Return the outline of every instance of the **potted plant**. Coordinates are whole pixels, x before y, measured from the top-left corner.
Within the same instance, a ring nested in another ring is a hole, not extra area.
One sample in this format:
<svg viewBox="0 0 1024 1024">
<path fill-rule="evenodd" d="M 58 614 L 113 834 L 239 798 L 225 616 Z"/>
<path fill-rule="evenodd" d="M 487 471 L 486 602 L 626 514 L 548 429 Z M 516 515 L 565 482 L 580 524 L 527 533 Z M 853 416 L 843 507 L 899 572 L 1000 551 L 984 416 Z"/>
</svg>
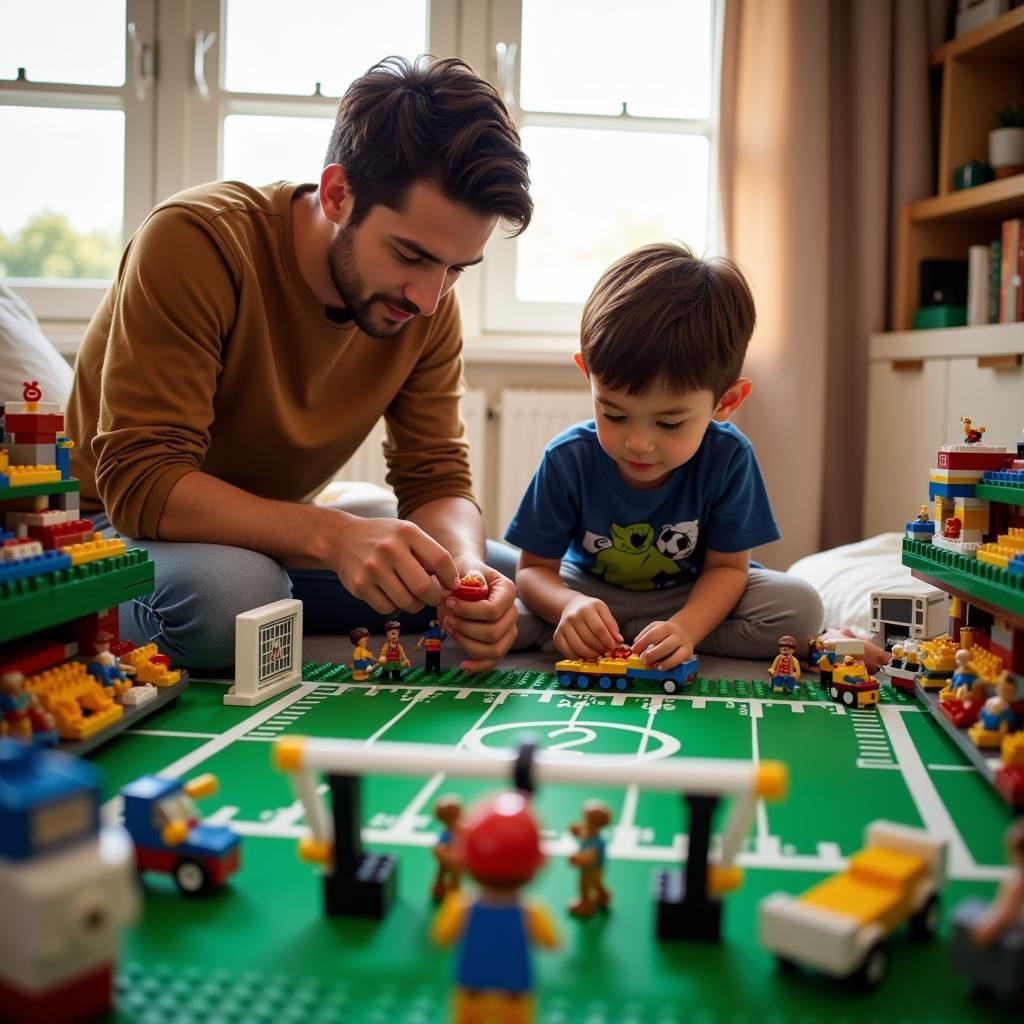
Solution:
<svg viewBox="0 0 1024 1024">
<path fill-rule="evenodd" d="M 996 179 L 1024 172 L 1024 105 L 1008 105 L 993 111 L 998 127 L 989 132 L 989 162 L 994 169 Z"/>
</svg>

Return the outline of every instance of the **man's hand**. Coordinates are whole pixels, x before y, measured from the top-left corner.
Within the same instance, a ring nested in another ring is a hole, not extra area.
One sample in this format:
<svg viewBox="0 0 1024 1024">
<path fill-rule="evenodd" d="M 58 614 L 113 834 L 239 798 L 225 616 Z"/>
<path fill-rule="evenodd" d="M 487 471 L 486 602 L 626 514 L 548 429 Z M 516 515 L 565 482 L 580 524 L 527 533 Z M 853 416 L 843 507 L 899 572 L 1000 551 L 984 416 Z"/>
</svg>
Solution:
<svg viewBox="0 0 1024 1024">
<path fill-rule="evenodd" d="M 622 637 L 616 622 L 606 603 L 596 598 L 576 593 L 565 606 L 554 634 L 554 641 L 559 651 L 568 659 L 595 660 L 621 642 Z"/>
<path fill-rule="evenodd" d="M 455 562 L 446 549 L 412 522 L 383 518 L 365 518 L 338 512 L 344 520 L 334 535 L 333 557 L 330 564 L 347 590 L 383 615 L 399 610 L 414 612 L 426 606 L 439 606 L 446 596 L 459 585 L 460 574 Z"/>
<path fill-rule="evenodd" d="M 470 656 L 459 665 L 464 671 L 475 672 L 491 669 L 510 648 L 516 636 L 517 611 L 515 606 L 516 588 L 513 582 L 479 560 L 465 557 L 459 559 L 456 576 L 474 571 L 483 577 L 488 587 L 488 595 L 484 600 L 468 601 L 449 596 L 443 602 L 437 601 L 437 616 L 444 631 Z"/>
<path fill-rule="evenodd" d="M 681 664 L 692 656 L 694 644 L 686 630 L 679 624 L 672 620 L 651 622 L 637 637 L 632 645 L 633 653 L 641 658 L 647 666 L 652 667 L 659 671 L 667 671 Z"/>
<path fill-rule="evenodd" d="M 891 660 L 891 655 L 870 641 L 864 640 L 864 663 L 870 676 L 876 674 L 882 666 L 886 665 Z M 847 628 L 829 627 L 820 635 L 820 639 L 825 640 L 846 639 L 844 638 L 859 639 L 853 631 Z M 836 668 L 840 667 L 837 662 Z"/>
</svg>

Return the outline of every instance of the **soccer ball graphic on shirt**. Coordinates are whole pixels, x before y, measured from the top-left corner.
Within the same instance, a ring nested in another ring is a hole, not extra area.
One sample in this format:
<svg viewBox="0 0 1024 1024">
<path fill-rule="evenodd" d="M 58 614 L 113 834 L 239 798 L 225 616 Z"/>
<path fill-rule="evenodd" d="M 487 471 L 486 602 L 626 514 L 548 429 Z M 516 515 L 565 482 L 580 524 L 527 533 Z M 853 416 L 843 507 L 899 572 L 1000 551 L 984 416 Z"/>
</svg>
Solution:
<svg viewBox="0 0 1024 1024">
<path fill-rule="evenodd" d="M 656 542 L 657 549 L 674 561 L 678 561 L 688 556 L 695 548 L 699 534 L 698 521 L 694 520 L 664 525 L 658 535 Z"/>
</svg>

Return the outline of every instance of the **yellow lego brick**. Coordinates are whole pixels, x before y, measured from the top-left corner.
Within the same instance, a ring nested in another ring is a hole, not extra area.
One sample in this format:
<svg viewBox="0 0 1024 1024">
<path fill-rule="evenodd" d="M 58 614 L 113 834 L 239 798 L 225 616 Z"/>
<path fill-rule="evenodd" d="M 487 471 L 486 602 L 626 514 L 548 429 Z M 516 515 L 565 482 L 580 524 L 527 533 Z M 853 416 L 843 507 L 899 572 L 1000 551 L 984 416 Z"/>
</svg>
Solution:
<svg viewBox="0 0 1024 1024">
<path fill-rule="evenodd" d="M 825 880 L 809 890 L 800 897 L 801 901 L 839 915 L 854 919 L 863 925 L 878 924 L 890 931 L 902 917 L 901 910 L 904 902 L 904 895 L 896 885 L 882 885 L 860 879 L 848 874 L 841 874 Z"/>
<path fill-rule="evenodd" d="M 1018 553 L 1012 549 L 996 543 L 983 544 L 977 551 L 976 558 L 980 561 L 1006 569 L 1010 559 Z"/>
<path fill-rule="evenodd" d="M 135 668 L 136 672 L 135 681 L 140 684 L 148 683 L 161 687 L 167 687 L 175 685 L 180 680 L 181 674 L 179 670 L 171 670 L 166 666 L 160 663 L 155 663 L 150 660 L 153 656 L 160 653 L 156 644 L 152 643 L 134 649 L 123 656 L 121 660 Z"/>
<path fill-rule="evenodd" d="M 1012 549 L 1017 553 L 1024 552 L 1024 528 L 1015 527 L 1017 528 L 1010 528 L 1007 534 L 1002 534 L 998 536 L 998 543 Z"/>
<path fill-rule="evenodd" d="M 119 538 L 103 539 L 100 533 L 94 533 L 94 540 L 60 548 L 61 551 L 70 557 L 73 565 L 78 565 L 124 554 L 126 550 L 124 542 Z"/>
<path fill-rule="evenodd" d="M 879 885 L 894 885 L 907 889 L 915 887 L 922 881 L 927 873 L 928 867 L 925 859 L 917 855 L 893 849 L 877 847 L 869 847 L 851 856 L 848 868 L 848 873 L 861 880 Z"/>
<path fill-rule="evenodd" d="M 969 669 L 976 674 L 978 678 L 987 683 L 993 683 L 998 679 L 1004 668 L 1003 659 L 982 647 L 976 645 L 970 648 L 971 660 L 968 665 Z"/>
<path fill-rule="evenodd" d="M 1003 739 L 1001 750 L 1002 763 L 1008 767 L 1024 767 L 1024 730 L 1008 735 Z"/>
<path fill-rule="evenodd" d="M 99 681 L 88 673 L 85 666 L 78 662 L 69 662 L 30 677 L 26 681 L 27 688 L 38 695 L 42 704 L 55 718 L 59 737 L 66 740 L 84 739 L 103 729 L 123 715 L 123 708 L 115 702 Z"/>
<path fill-rule="evenodd" d="M 0 472 L 6 473 L 9 463 L 9 456 L 6 449 L 0 449 Z"/>
<path fill-rule="evenodd" d="M 961 509 L 957 508 L 954 514 L 957 518 L 960 518 L 963 530 L 969 530 L 974 529 L 981 530 L 983 533 L 989 531 L 990 519 L 990 514 L 988 509 Z"/>
<path fill-rule="evenodd" d="M 60 471 L 53 465 L 32 466 L 20 465 L 9 465 L 4 471 L 9 479 L 9 487 L 14 488 L 42 483 L 58 482 L 62 479 Z"/>
</svg>

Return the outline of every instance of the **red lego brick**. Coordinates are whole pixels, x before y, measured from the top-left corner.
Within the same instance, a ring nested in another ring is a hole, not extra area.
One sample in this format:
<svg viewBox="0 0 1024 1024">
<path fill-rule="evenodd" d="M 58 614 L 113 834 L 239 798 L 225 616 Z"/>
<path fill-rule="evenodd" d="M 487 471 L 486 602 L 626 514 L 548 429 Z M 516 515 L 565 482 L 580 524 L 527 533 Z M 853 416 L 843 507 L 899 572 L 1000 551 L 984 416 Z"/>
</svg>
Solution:
<svg viewBox="0 0 1024 1024">
<path fill-rule="evenodd" d="M 1024 809 L 1024 768 L 1001 766 L 996 772 L 994 778 L 994 787 L 1007 803 L 1016 810 Z"/>
<path fill-rule="evenodd" d="M 1013 457 L 1009 452 L 1001 453 L 945 452 L 941 451 L 937 453 L 937 467 L 944 469 L 989 470 L 1000 470 L 1009 466 Z"/>
<path fill-rule="evenodd" d="M 28 532 L 29 536 L 40 541 L 45 549 L 54 549 L 92 540 L 95 531 L 91 520 L 81 519 L 76 521 L 61 523 L 51 526 L 39 526 L 29 527 Z"/>
<path fill-rule="evenodd" d="M 120 640 L 111 644 L 110 651 L 116 658 L 121 659 L 135 649 L 135 645 L 131 642 L 126 640 Z M 157 660 L 155 658 L 150 660 Z"/>
<path fill-rule="evenodd" d="M 20 432 L 16 435 L 14 443 L 21 444 L 56 444 L 56 433 L 32 433 Z"/>
<path fill-rule="evenodd" d="M 28 434 L 39 433 L 58 433 L 64 431 L 64 414 L 18 413 L 7 413 L 4 418 L 4 432 L 20 435 L 22 431 Z M 22 441 L 19 435 L 18 442 Z"/>
<path fill-rule="evenodd" d="M 9 649 L 0 656 L 0 674 L 18 671 L 27 676 L 65 662 L 77 652 L 77 645 L 51 641 L 39 641 L 14 649 Z"/>
</svg>

